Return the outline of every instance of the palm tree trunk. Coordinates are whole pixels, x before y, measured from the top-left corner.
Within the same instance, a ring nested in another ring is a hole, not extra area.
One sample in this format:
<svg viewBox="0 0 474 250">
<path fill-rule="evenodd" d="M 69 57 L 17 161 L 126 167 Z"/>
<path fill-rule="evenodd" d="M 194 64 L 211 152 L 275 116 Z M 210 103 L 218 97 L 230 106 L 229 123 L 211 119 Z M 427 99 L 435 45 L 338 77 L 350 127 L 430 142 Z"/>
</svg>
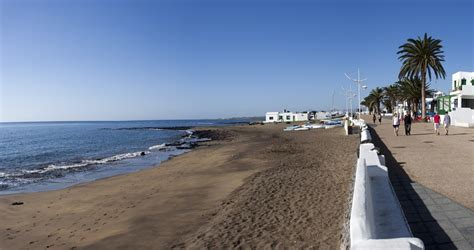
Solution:
<svg viewBox="0 0 474 250">
<path fill-rule="evenodd" d="M 422 70 L 422 76 L 421 74 L 422 80 L 421 78 L 422 82 L 421 91 L 422 91 L 421 96 L 421 102 L 422 118 L 423 122 L 425 120 L 426 108 L 425 90 L 426 82 L 426 67 L 423 67 Z"/>
</svg>

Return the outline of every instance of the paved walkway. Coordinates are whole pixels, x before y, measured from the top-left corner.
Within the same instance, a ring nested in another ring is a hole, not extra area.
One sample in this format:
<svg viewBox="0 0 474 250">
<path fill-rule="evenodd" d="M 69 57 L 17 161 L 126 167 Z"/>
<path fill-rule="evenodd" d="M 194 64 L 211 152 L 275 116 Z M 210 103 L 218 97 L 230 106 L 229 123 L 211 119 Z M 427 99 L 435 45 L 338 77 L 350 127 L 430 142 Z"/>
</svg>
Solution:
<svg viewBox="0 0 474 250">
<path fill-rule="evenodd" d="M 407 179 L 399 176 L 392 176 L 391 181 L 405 214 L 407 220 L 414 236 L 421 239 L 424 242 L 426 249 L 474 249 L 474 211 L 471 210 L 450 199 L 415 182 L 407 181 Z"/>
<path fill-rule="evenodd" d="M 421 172 L 416 165 L 420 165 L 405 156 L 409 154 L 401 150 L 400 140 L 407 140 L 406 146 L 411 144 L 407 142 L 414 139 L 409 137 L 400 138 L 400 136 L 393 140 L 394 135 L 388 124 L 386 125 L 382 124 L 382 126 L 373 126 L 372 132 L 374 143 L 386 157 L 386 164 L 389 169 L 390 178 L 411 229 L 414 236 L 423 240 L 426 249 L 474 249 L 474 211 L 447 197 L 421 184 L 422 181 L 426 181 L 431 184 L 440 176 L 431 176 L 428 178 L 425 176 L 419 176 Z M 421 154 L 425 151 L 425 157 L 429 158 L 430 147 L 422 144 L 422 139 L 418 147 L 411 147 L 411 153 L 416 153 Z M 464 133 L 456 139 L 460 140 L 463 136 L 467 139 L 471 138 L 473 130 L 468 130 L 467 134 L 463 129 Z M 464 163 L 471 167 L 470 170 L 474 174 L 474 168 L 472 160 Z M 464 195 L 468 197 L 467 204 L 472 196 L 472 192 L 466 192 Z M 457 157 L 449 153 L 442 155 L 435 157 Z M 470 186 L 466 189 L 473 191 L 473 187 L 474 179 L 471 179 Z M 443 181 L 453 182 L 453 187 L 457 179 L 451 179 L 447 180 L 443 179 Z M 418 173 L 415 178 L 411 172 Z M 427 132 L 421 135 L 430 136 Z M 456 193 L 456 197 L 460 197 L 460 193 Z M 419 183 L 415 179 L 417 176 L 420 181 Z M 462 200 L 466 204 L 466 198 Z M 421 124 L 417 127 L 425 126 Z M 473 149 L 468 149 L 467 153 Z M 456 171 L 456 169 L 451 169 L 451 171 Z M 437 166 L 441 168 L 444 166 Z"/>
</svg>

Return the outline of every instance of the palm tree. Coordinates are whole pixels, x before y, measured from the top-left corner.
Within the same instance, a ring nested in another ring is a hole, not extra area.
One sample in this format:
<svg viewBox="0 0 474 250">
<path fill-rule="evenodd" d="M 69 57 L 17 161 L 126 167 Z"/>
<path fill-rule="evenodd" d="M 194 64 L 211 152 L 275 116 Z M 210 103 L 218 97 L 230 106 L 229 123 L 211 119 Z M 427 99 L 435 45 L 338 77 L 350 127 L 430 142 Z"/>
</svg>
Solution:
<svg viewBox="0 0 474 250">
<path fill-rule="evenodd" d="M 361 105 L 367 106 L 369 108 L 369 112 L 372 113 L 373 110 L 376 113 L 380 113 L 380 104 L 382 101 L 384 96 L 383 95 L 383 89 L 379 87 L 377 87 L 371 91 L 367 97 L 366 96 L 362 102 L 361 100 Z"/>
<path fill-rule="evenodd" d="M 378 87 L 377 86 L 374 90 L 373 88 L 369 95 L 370 96 L 372 96 L 372 99 L 374 103 L 376 110 L 377 113 L 380 113 L 381 111 L 380 109 L 380 105 L 384 96 L 383 93 L 384 92 L 382 88 Z"/>
<path fill-rule="evenodd" d="M 433 91 L 429 88 L 430 84 L 425 84 L 423 92 L 423 85 L 421 79 L 417 77 L 413 78 L 414 79 L 405 78 L 397 82 L 396 86 L 400 95 L 400 100 L 407 102 L 410 110 L 412 110 L 416 115 L 417 111 L 417 107 L 419 106 L 420 101 L 424 100 L 424 97 L 428 95 L 432 95 Z M 423 109 L 423 103 L 422 105 L 422 111 Z M 423 115 L 423 110 L 422 113 Z"/>
<path fill-rule="evenodd" d="M 388 86 L 383 88 L 384 94 L 384 98 L 385 96 L 383 103 L 384 105 L 387 109 L 389 113 L 392 113 L 393 112 L 393 108 L 396 106 L 397 102 L 400 98 L 400 94 L 396 84 L 392 84 Z"/>
<path fill-rule="evenodd" d="M 439 77 L 444 79 L 446 74 L 442 64 L 444 61 L 444 57 L 441 42 L 441 40 L 432 38 L 425 33 L 423 38 L 418 37 L 417 39 L 408 39 L 406 43 L 400 46 L 397 54 L 401 54 L 398 59 L 402 61 L 402 66 L 400 70 L 399 77 L 400 81 L 404 77 L 412 79 L 416 77 L 420 78 L 422 83 L 421 88 L 422 116 L 423 120 L 425 118 L 426 108 L 425 94 L 426 80 L 427 73 L 430 81 L 433 73 L 437 80 Z"/>
<path fill-rule="evenodd" d="M 361 105 L 363 105 L 367 107 L 369 111 L 369 115 L 370 114 L 373 112 L 374 108 L 375 101 L 373 100 L 373 96 L 369 96 L 365 97 L 361 102 Z"/>
</svg>

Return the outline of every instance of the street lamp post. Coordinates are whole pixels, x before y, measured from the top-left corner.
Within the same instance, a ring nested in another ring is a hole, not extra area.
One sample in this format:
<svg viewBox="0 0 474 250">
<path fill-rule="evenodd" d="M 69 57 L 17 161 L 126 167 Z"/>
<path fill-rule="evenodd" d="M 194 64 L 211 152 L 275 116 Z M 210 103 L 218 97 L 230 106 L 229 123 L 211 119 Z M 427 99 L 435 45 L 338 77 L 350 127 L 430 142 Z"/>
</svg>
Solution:
<svg viewBox="0 0 474 250">
<path fill-rule="evenodd" d="M 348 74 L 345 74 L 346 77 L 350 80 L 351 80 L 358 85 L 358 97 L 359 103 L 358 108 L 359 106 L 358 113 L 359 113 L 358 117 L 360 120 L 361 116 L 361 100 L 360 91 L 361 87 L 365 89 L 367 87 L 364 85 L 362 85 L 362 81 L 363 82 L 368 79 L 367 78 L 363 79 L 360 79 L 360 71 L 358 68 L 357 75 L 357 79 L 355 79 L 351 78 Z"/>
<path fill-rule="evenodd" d="M 348 86 L 350 87 L 349 89 L 345 89 L 345 88 L 341 86 L 342 89 L 344 93 L 343 93 L 346 98 L 346 113 L 348 117 L 352 114 L 353 110 L 352 105 L 353 104 L 352 101 L 355 96 L 355 95 L 352 90 L 352 85 Z"/>
</svg>

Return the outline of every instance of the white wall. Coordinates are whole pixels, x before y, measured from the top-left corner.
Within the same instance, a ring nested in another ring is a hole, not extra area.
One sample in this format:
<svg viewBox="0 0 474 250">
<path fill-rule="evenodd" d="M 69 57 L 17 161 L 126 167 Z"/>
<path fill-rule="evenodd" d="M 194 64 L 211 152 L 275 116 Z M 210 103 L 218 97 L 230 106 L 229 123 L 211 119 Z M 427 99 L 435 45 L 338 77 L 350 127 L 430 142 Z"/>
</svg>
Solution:
<svg viewBox="0 0 474 250">
<path fill-rule="evenodd" d="M 474 109 L 466 108 L 462 108 L 462 99 L 474 99 L 474 87 L 470 83 L 468 78 L 468 83 L 461 88 L 464 88 L 460 91 L 451 92 L 451 96 L 452 94 L 458 95 L 451 98 L 451 107 L 452 111 L 450 113 L 451 118 L 453 126 L 470 127 L 474 127 Z M 457 107 L 454 106 L 454 100 L 457 99 Z M 454 74 L 453 77 L 454 79 Z"/>
<path fill-rule="evenodd" d="M 458 108 L 455 110 L 450 112 L 451 120 L 452 125 L 462 127 L 474 127 L 474 110 L 469 108 Z"/>
<path fill-rule="evenodd" d="M 278 122 L 278 112 L 268 112 L 267 111 L 266 116 L 265 122 L 267 123 Z"/>
<path fill-rule="evenodd" d="M 395 193 L 391 185 L 387 170 L 385 166 L 385 158 L 377 153 L 374 149 L 374 144 L 365 142 L 364 138 L 361 138 L 361 144 L 359 150 L 359 157 L 357 165 L 351 213 L 350 226 L 351 249 L 424 249 L 424 245 L 421 240 L 413 237 Z M 370 133 L 365 121 L 353 122 L 359 125 L 363 133 Z M 363 137 L 368 138 L 367 134 Z"/>
</svg>

